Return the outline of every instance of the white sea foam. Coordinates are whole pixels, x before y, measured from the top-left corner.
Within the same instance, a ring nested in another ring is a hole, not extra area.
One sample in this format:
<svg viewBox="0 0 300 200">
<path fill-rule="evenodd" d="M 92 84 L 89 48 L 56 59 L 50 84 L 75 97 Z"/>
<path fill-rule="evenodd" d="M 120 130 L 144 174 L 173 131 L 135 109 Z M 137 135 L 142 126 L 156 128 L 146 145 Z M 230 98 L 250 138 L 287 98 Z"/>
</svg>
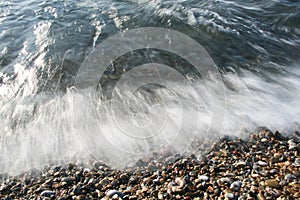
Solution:
<svg viewBox="0 0 300 200">
<path fill-rule="evenodd" d="M 156 100 L 151 95 L 139 93 L 132 97 L 128 104 L 132 112 L 122 111 L 112 113 L 110 101 L 105 101 L 81 94 L 75 90 L 69 90 L 65 93 L 39 94 L 34 95 L 29 92 L 23 92 L 15 93 L 18 87 L 25 91 L 33 90 L 35 81 L 34 71 L 28 70 L 18 74 L 17 78 L 12 82 L 1 85 L 1 116 L 0 155 L 2 159 L 0 166 L 0 171 L 16 171 L 43 166 L 50 161 L 67 162 L 74 158 L 89 157 L 91 153 L 98 158 L 113 163 L 119 161 L 120 167 L 129 162 L 131 157 L 143 156 L 155 149 L 170 145 L 178 151 L 184 151 L 187 143 L 174 140 L 179 133 L 181 139 L 191 140 L 195 130 L 198 137 L 216 139 L 220 136 L 226 134 L 241 136 L 244 130 L 252 131 L 259 126 L 266 126 L 274 130 L 282 130 L 286 133 L 299 128 L 300 104 L 299 100 L 300 90 L 300 69 L 291 68 L 286 75 L 278 74 L 271 77 L 276 81 L 266 81 L 265 78 L 245 71 L 243 75 L 232 74 L 228 73 L 223 76 L 227 86 L 226 93 L 226 114 L 224 120 L 219 122 L 224 125 L 220 132 L 214 136 L 207 132 L 211 122 L 211 100 L 206 85 L 202 82 L 196 83 L 196 90 L 200 93 L 202 105 L 195 105 L 194 93 L 188 88 L 181 88 L 173 93 L 166 89 L 159 89 L 155 92 Z M 193 121 L 195 114 L 200 116 L 199 125 Z M 142 137 L 151 139 L 138 140 L 134 137 Z M 137 130 L 137 126 L 149 128 Z M 140 153 L 132 153 L 139 149 Z M 181 102 L 177 99 L 181 96 Z M 159 130 L 155 134 L 153 130 Z M 28 77 L 25 82 L 24 76 Z"/>
</svg>

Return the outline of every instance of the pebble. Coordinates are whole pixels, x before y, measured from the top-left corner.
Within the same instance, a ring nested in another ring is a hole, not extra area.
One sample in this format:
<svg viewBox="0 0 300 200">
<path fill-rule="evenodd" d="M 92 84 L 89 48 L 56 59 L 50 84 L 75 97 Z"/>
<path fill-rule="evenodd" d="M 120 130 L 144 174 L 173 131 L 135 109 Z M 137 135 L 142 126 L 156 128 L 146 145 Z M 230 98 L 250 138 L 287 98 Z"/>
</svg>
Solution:
<svg viewBox="0 0 300 200">
<path fill-rule="evenodd" d="M 269 164 L 263 161 L 258 161 L 258 163 L 257 161 L 258 165 L 263 166 L 267 166 Z"/>
<path fill-rule="evenodd" d="M 126 182 L 129 180 L 129 176 L 125 173 L 121 174 L 120 177 L 121 181 Z"/>
<path fill-rule="evenodd" d="M 270 180 L 266 180 L 265 183 L 267 186 L 274 188 L 280 188 L 280 186 L 277 180 L 273 179 L 268 179 Z"/>
<path fill-rule="evenodd" d="M 106 196 L 110 198 L 116 197 L 115 198 L 117 197 L 118 199 L 119 197 L 122 198 L 125 196 L 122 192 L 115 190 L 109 190 L 108 192 L 107 190 Z"/>
<path fill-rule="evenodd" d="M 162 193 L 158 193 L 158 199 L 162 199 L 160 200 L 164 199 L 163 194 Z"/>
<path fill-rule="evenodd" d="M 286 174 L 284 178 L 286 181 L 291 182 L 295 177 L 290 174 Z"/>
<path fill-rule="evenodd" d="M 183 188 L 185 185 L 185 180 L 178 177 L 178 178 L 175 179 L 175 182 L 178 186 L 178 188 Z"/>
<path fill-rule="evenodd" d="M 189 176 L 194 177 L 198 176 L 196 175 L 198 174 L 194 171 L 191 171 L 189 174 Z"/>
<path fill-rule="evenodd" d="M 299 167 L 300 165 L 300 158 L 296 158 L 294 163 L 295 165 L 295 166 Z"/>
<path fill-rule="evenodd" d="M 257 195 L 257 199 L 260 200 L 266 200 L 266 199 L 262 193 L 258 193 Z"/>
<path fill-rule="evenodd" d="M 263 138 L 262 137 L 261 142 L 266 143 L 264 142 L 268 142 L 268 139 L 267 138 Z"/>
<path fill-rule="evenodd" d="M 224 178 L 220 178 L 218 181 L 222 183 L 231 183 L 231 182 L 230 178 L 226 177 L 222 177 Z"/>
<path fill-rule="evenodd" d="M 45 197 L 50 197 L 54 195 L 55 193 L 54 192 L 49 190 L 44 190 L 46 191 L 41 192 L 40 196 Z"/>
<path fill-rule="evenodd" d="M 235 190 L 233 191 L 238 191 L 242 185 L 242 182 L 240 181 L 236 181 L 234 182 L 230 185 L 230 189 Z"/>
<path fill-rule="evenodd" d="M 82 194 L 82 192 L 81 188 L 80 188 L 76 186 L 74 187 L 72 192 L 76 195 L 78 195 Z"/>
<path fill-rule="evenodd" d="M 234 198 L 234 194 L 230 192 L 226 192 L 228 193 L 225 193 L 225 198 L 232 199 Z"/>
<path fill-rule="evenodd" d="M 198 180 L 203 181 L 205 181 L 209 180 L 209 177 L 205 175 L 200 175 L 198 178 Z"/>
<path fill-rule="evenodd" d="M 84 168 L 83 173 L 90 173 L 92 171 L 88 168 Z"/>
<path fill-rule="evenodd" d="M 271 174 L 275 174 L 278 173 L 278 170 L 276 169 L 272 169 L 268 172 Z"/>
<path fill-rule="evenodd" d="M 296 143 L 291 139 L 292 140 L 288 140 L 289 150 L 291 150 L 297 147 Z"/>
<path fill-rule="evenodd" d="M 4 185 L 0 187 L 0 194 L 5 195 L 10 193 L 10 189 L 9 186 L 5 185 Z"/>
<path fill-rule="evenodd" d="M 234 164 L 236 165 L 234 166 L 238 167 L 242 167 L 246 166 L 246 162 L 242 161 L 240 161 Z"/>
</svg>

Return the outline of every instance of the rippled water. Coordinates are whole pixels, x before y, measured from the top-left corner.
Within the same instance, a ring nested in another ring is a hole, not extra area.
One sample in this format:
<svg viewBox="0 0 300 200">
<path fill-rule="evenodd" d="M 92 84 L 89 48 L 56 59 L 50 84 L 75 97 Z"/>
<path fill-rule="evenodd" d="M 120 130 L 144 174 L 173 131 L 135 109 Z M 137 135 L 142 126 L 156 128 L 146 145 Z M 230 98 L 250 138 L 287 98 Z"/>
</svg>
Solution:
<svg viewBox="0 0 300 200">
<path fill-rule="evenodd" d="M 191 37 L 204 46 L 217 65 L 226 87 L 226 113 L 221 132 L 217 136 L 224 134 L 238 135 L 245 130 L 251 131 L 260 125 L 289 132 L 299 129 L 300 103 L 300 68 L 299 63 L 300 41 L 300 2 L 295 0 L 267 1 L 228 1 L 224 0 L 194 1 L 181 0 L 125 1 L 57 1 L 9 0 L 0 2 L 0 158 L 0 171 L 18 171 L 45 164 L 50 161 L 65 161 L 91 155 L 87 152 L 95 149 L 102 154 L 104 160 L 113 160 L 120 155 L 127 158 L 127 154 L 114 155 L 114 148 L 125 149 L 129 146 L 150 150 L 168 142 L 178 127 L 180 111 L 176 102 L 168 107 L 169 121 L 164 131 L 164 135 L 151 142 L 138 142 L 125 137 L 112 121 L 112 115 L 102 102 L 91 100 L 76 93 L 73 87 L 77 72 L 84 59 L 98 44 L 118 32 L 130 29 L 144 27 L 160 27 L 173 29 Z M 147 60 L 152 55 L 156 55 L 157 51 L 148 51 L 126 56 L 117 63 L 118 78 L 134 64 Z M 85 133 L 100 133 L 99 145 L 86 148 L 78 137 L 78 131 L 82 137 Z M 210 111 L 205 109 L 200 112 L 201 121 L 198 135 L 204 138 L 208 137 L 205 131 L 209 125 Z M 116 82 L 115 71 L 109 68 L 103 81 L 108 88 Z M 162 54 L 156 59 L 175 66 L 174 56 Z M 150 105 L 133 102 L 133 107 L 139 112 Z M 170 93 L 163 90 L 158 90 L 157 96 L 173 97 Z M 194 82 L 201 92 L 205 90 L 200 78 Z M 184 96 L 190 96 L 190 91 L 184 88 L 177 92 Z M 203 105 L 209 106 L 209 97 L 203 92 Z M 73 98 L 80 99 L 82 107 L 74 107 Z M 189 78 L 190 68 L 183 68 L 183 73 Z M 91 113 L 94 108 L 98 108 L 98 119 Z M 191 125 L 186 127 L 185 134 L 196 128 Z M 141 121 L 148 118 L 141 111 L 139 116 Z M 155 121 L 161 121 L 161 116 L 158 111 Z M 74 117 L 74 109 L 79 110 L 80 115 Z M 123 118 L 119 123 L 127 125 L 127 120 Z M 110 143 L 100 141 L 105 136 Z M 188 103 L 193 109 L 193 103 L 190 99 Z M 189 108 L 187 112 L 196 112 Z M 141 61 L 134 61 L 138 56 Z M 174 144 L 175 148 L 181 144 Z"/>
</svg>

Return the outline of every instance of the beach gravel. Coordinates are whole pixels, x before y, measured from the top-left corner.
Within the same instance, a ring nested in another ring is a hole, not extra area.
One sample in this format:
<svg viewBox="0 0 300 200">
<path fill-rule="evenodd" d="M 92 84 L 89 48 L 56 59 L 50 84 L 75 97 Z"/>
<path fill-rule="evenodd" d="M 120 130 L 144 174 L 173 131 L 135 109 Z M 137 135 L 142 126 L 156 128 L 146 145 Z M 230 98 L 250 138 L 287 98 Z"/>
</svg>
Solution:
<svg viewBox="0 0 300 200">
<path fill-rule="evenodd" d="M 161 155 L 151 159 L 147 158 L 138 160 L 132 165 L 123 170 L 116 170 L 99 161 L 95 161 L 91 164 L 79 163 L 70 163 L 66 165 L 50 166 L 38 171 L 29 171 L 16 176 L 1 175 L 0 192 L 0 198 L 5 200 L 14 199 L 58 199 L 62 200 L 105 199 L 206 199 L 228 199 L 247 200 L 256 199 L 264 200 L 273 199 L 300 199 L 300 139 L 299 134 L 284 136 L 278 132 L 273 132 L 264 129 L 250 134 L 247 140 L 236 138 L 225 137 L 216 142 L 204 151 L 199 149 L 199 154 L 183 154 Z"/>
</svg>

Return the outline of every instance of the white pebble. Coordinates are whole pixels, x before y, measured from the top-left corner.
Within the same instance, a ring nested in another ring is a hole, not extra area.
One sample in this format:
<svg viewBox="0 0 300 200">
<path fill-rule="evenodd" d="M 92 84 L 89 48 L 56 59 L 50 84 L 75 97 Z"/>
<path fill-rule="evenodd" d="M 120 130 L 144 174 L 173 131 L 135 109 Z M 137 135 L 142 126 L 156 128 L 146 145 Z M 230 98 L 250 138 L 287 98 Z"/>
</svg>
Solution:
<svg viewBox="0 0 300 200">
<path fill-rule="evenodd" d="M 225 198 L 233 199 L 234 198 L 234 194 L 229 192 L 225 194 Z"/>
<path fill-rule="evenodd" d="M 267 166 L 269 164 L 263 161 L 258 161 L 258 164 L 261 166 Z"/>
<path fill-rule="evenodd" d="M 263 138 L 262 137 L 261 142 L 265 142 L 264 143 L 268 141 L 268 139 L 267 138 Z"/>
</svg>

